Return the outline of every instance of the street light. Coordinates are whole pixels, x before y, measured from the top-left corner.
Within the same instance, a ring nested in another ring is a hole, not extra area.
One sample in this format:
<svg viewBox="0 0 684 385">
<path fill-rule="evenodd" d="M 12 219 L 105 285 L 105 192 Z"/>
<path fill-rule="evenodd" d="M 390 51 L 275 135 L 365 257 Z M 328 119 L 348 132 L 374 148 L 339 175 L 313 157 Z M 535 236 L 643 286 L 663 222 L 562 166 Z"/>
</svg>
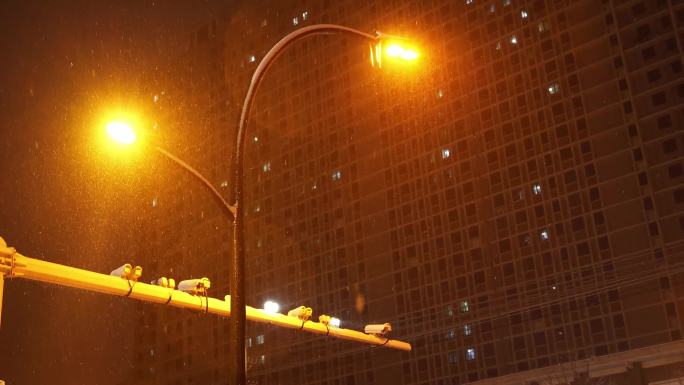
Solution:
<svg viewBox="0 0 684 385">
<path fill-rule="evenodd" d="M 108 134 L 115 142 L 126 145 L 131 144 L 136 141 L 137 137 L 130 124 L 120 121 L 112 121 L 107 124 L 106 129 Z"/>
<path fill-rule="evenodd" d="M 269 313 L 278 313 L 280 306 L 277 302 L 270 300 L 268 300 L 264 303 L 263 310 Z"/>
<path fill-rule="evenodd" d="M 230 341 L 229 348 L 231 385 L 244 385 L 246 381 L 245 368 L 245 325 L 246 321 L 244 287 L 244 263 L 245 259 L 244 236 L 244 208 L 247 207 L 243 197 L 244 171 L 244 154 L 247 124 L 256 92 L 267 71 L 277 58 L 293 43 L 306 37 L 323 34 L 335 34 L 344 33 L 364 39 L 370 43 L 371 64 L 381 66 L 383 56 L 393 59 L 400 59 L 407 62 L 414 61 L 419 57 L 418 51 L 407 46 L 407 39 L 378 32 L 371 34 L 347 27 L 331 24 L 317 24 L 298 29 L 288 34 L 274 45 L 261 60 L 253 75 L 243 103 L 236 138 L 232 168 L 233 184 L 233 206 L 235 210 L 233 232 L 233 252 L 231 256 L 230 277 L 231 312 L 229 333 Z M 383 43 L 387 43 L 387 49 L 383 50 Z"/>
<path fill-rule="evenodd" d="M 153 145 L 155 151 L 182 168 L 200 182 L 205 189 L 209 192 L 225 214 L 232 220 L 235 214 L 235 210 L 233 206 L 229 205 L 214 186 L 202 175 L 195 169 L 189 165 L 184 161 L 158 145 Z M 119 119 L 106 122 L 105 127 L 106 132 L 110 139 L 118 144 L 128 146 L 134 144 L 139 136 L 135 133 L 134 123 L 122 119 Z"/>
</svg>

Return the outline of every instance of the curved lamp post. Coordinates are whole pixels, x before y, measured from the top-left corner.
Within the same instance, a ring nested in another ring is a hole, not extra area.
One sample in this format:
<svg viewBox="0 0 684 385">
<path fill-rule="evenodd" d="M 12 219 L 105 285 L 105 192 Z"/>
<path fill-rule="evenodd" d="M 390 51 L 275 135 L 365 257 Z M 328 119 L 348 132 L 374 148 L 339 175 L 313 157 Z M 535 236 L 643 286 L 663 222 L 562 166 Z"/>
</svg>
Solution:
<svg viewBox="0 0 684 385">
<path fill-rule="evenodd" d="M 154 145 L 154 149 L 159 153 L 185 170 L 204 186 L 209 192 L 225 214 L 231 218 L 235 218 L 235 208 L 227 203 L 214 186 L 203 176 L 195 169 L 179 158 L 158 145 Z M 122 121 L 112 121 L 107 124 L 106 130 L 111 139 L 123 145 L 129 145 L 133 143 L 137 140 L 137 136 L 131 126 L 127 123 Z"/>
<path fill-rule="evenodd" d="M 246 131 L 250 114 L 254 101 L 255 94 L 267 71 L 277 58 L 294 42 L 313 35 L 343 33 L 362 38 L 371 43 L 371 62 L 380 66 L 382 55 L 393 57 L 404 60 L 415 60 L 419 53 L 400 44 L 407 39 L 380 33 L 370 34 L 355 29 L 333 24 L 317 24 L 298 29 L 287 35 L 274 45 L 262 59 L 253 74 L 242 108 L 236 138 L 232 168 L 233 200 L 235 210 L 233 232 L 233 252 L 231 256 L 230 273 L 230 306 L 231 310 L 229 334 L 230 339 L 229 358 L 230 362 L 229 369 L 231 377 L 230 385 L 244 385 L 246 381 L 245 366 L 245 328 L 244 263 L 245 259 L 244 236 L 244 211 L 246 206 L 243 196 L 244 172 L 244 152 L 246 141 Z M 383 51 L 382 43 L 386 41 L 391 42 Z"/>
</svg>

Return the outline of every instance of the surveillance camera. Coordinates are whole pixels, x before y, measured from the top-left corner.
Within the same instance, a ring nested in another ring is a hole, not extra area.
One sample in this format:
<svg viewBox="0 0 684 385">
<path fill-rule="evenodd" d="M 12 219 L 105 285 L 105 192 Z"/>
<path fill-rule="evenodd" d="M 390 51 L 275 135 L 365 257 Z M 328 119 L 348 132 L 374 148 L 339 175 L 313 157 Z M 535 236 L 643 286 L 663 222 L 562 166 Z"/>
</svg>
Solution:
<svg viewBox="0 0 684 385">
<path fill-rule="evenodd" d="M 388 322 L 384 324 L 374 324 L 366 325 L 363 331 L 367 334 L 375 335 L 380 336 L 384 336 L 388 335 L 391 331 L 391 326 Z"/>
<path fill-rule="evenodd" d="M 131 271 L 130 276 L 129 274 L 129 279 L 137 281 L 141 276 L 142 274 L 142 267 L 138 266 L 135 266 Z"/>
<path fill-rule="evenodd" d="M 161 277 L 157 279 L 151 281 L 150 284 L 153 285 L 164 287 L 168 287 L 168 279 L 165 277 Z"/>
<path fill-rule="evenodd" d="M 117 268 L 110 273 L 111 276 L 116 276 L 122 278 L 126 278 L 130 275 L 132 270 L 132 266 L 127 263 Z"/>
<path fill-rule="evenodd" d="M 312 310 L 310 307 L 300 306 L 298 307 L 293 309 L 288 312 L 287 315 L 291 317 L 295 317 L 298 318 L 303 321 L 306 321 L 310 319 L 312 315 Z"/>
<path fill-rule="evenodd" d="M 127 263 L 121 266 L 114 270 L 109 274 L 112 276 L 116 276 L 125 279 L 136 281 L 141 277 L 142 273 L 142 267 L 138 266 L 133 267 L 132 265 Z"/>
<path fill-rule="evenodd" d="M 159 286 L 167 288 L 174 289 L 175 287 L 175 280 L 172 278 L 161 277 L 157 279 L 150 282 L 150 284 Z"/>
<path fill-rule="evenodd" d="M 193 279 L 181 281 L 178 285 L 178 290 L 191 294 L 196 295 L 200 294 L 204 295 L 210 287 L 210 280 L 205 277 L 200 279 Z"/>
</svg>

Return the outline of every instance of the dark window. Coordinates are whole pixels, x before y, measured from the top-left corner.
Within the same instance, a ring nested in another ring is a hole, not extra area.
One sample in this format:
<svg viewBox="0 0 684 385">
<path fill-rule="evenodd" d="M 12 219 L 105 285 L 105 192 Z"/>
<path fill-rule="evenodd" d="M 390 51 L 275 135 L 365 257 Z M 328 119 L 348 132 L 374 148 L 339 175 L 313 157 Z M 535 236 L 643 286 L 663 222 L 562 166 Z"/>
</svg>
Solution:
<svg viewBox="0 0 684 385">
<path fill-rule="evenodd" d="M 649 82 L 654 82 L 660 79 L 661 79 L 661 74 L 659 70 L 658 69 L 654 69 L 652 70 L 647 72 L 646 75 Z"/>
<path fill-rule="evenodd" d="M 675 203 L 684 203 L 684 189 L 677 189 L 673 194 Z"/>
<path fill-rule="evenodd" d="M 640 185 L 643 185 L 641 186 L 648 184 L 648 178 L 646 174 L 646 173 L 643 172 L 638 175 Z"/>
<path fill-rule="evenodd" d="M 619 83 L 619 87 L 621 91 L 623 91 L 627 90 L 628 86 L 628 85 L 625 79 L 620 79 Z"/>
<path fill-rule="evenodd" d="M 658 106 L 664 104 L 667 100 L 665 93 L 661 91 L 651 96 L 653 105 Z"/>
<path fill-rule="evenodd" d="M 657 120 L 658 128 L 662 129 L 671 127 L 672 125 L 672 120 L 670 115 L 662 115 L 664 116 L 660 116 Z"/>
<path fill-rule="evenodd" d="M 668 167 L 668 173 L 670 177 L 670 178 L 674 178 L 682 176 L 683 171 L 682 168 L 682 163 L 677 163 L 679 164 L 675 164 Z"/>
<path fill-rule="evenodd" d="M 643 156 L 642 151 L 638 148 L 633 150 L 633 153 L 635 161 L 641 161 L 643 160 Z"/>
<path fill-rule="evenodd" d="M 653 208 L 653 203 L 651 198 L 649 197 L 645 197 L 643 201 L 644 208 L 647 210 L 652 210 Z"/>
<path fill-rule="evenodd" d="M 648 60 L 653 59 L 656 55 L 655 51 L 653 47 L 649 47 L 642 50 L 642 56 L 644 60 Z"/>
<path fill-rule="evenodd" d="M 651 34 L 651 30 L 649 26 L 647 25 L 643 25 L 638 27 L 637 32 L 637 37 L 638 41 L 642 42 L 647 40 L 650 38 Z"/>
<path fill-rule="evenodd" d="M 638 136 L 638 131 L 636 125 L 629 125 L 628 129 L 630 136 L 634 137 Z"/>
<path fill-rule="evenodd" d="M 676 139 L 672 138 L 667 140 L 662 143 L 663 151 L 666 154 L 677 151 L 677 144 Z"/>
<path fill-rule="evenodd" d="M 651 236 L 657 236 L 659 233 L 658 227 L 656 223 L 650 223 L 649 226 L 649 232 Z"/>
<path fill-rule="evenodd" d="M 632 12 L 634 16 L 638 16 L 644 13 L 645 12 L 645 8 L 643 3 L 638 3 L 632 7 Z"/>
</svg>

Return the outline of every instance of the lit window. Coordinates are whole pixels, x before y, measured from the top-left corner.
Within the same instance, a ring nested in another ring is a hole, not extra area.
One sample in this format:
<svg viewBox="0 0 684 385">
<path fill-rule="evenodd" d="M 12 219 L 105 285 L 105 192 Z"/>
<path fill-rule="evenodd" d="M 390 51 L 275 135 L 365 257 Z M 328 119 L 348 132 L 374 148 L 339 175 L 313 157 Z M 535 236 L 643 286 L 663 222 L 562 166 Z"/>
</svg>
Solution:
<svg viewBox="0 0 684 385">
<path fill-rule="evenodd" d="M 252 346 L 252 341 L 251 337 L 247 337 L 249 338 L 246 338 L 246 342 L 245 344 L 247 348 L 251 348 Z"/>
<path fill-rule="evenodd" d="M 264 19 L 261 23 L 261 27 L 265 27 L 269 24 L 268 23 L 267 19 Z"/>
<path fill-rule="evenodd" d="M 259 359 L 259 363 L 262 365 L 266 364 L 265 363 L 265 355 L 261 355 Z"/>
<path fill-rule="evenodd" d="M 150 357 L 154 357 L 155 355 L 155 351 L 154 349 L 150 349 Z"/>
<path fill-rule="evenodd" d="M 447 305 L 446 312 L 448 317 L 453 317 L 454 313 L 453 315 L 453 308 L 450 304 L 448 307 Z"/>
<path fill-rule="evenodd" d="M 540 239 L 544 241 L 545 241 L 549 239 L 549 233 L 547 229 L 545 229 L 540 232 Z"/>
<path fill-rule="evenodd" d="M 535 195 L 540 195 L 542 191 L 542 188 L 540 184 L 535 184 L 532 186 L 532 190 Z"/>
<path fill-rule="evenodd" d="M 318 184 L 314 183 L 311 188 L 312 191 L 316 191 L 317 189 L 317 185 Z"/>
<path fill-rule="evenodd" d="M 458 356 L 457 352 L 449 352 L 448 355 L 448 362 L 452 364 L 457 363 L 458 361 Z"/>
<path fill-rule="evenodd" d="M 466 313 L 464 312 L 469 312 L 470 310 L 468 301 L 462 301 L 460 304 L 460 308 L 461 312 Z"/>
<path fill-rule="evenodd" d="M 308 11 L 304 11 L 302 14 L 302 20 L 304 21 L 308 20 Z"/>
<path fill-rule="evenodd" d="M 502 48 L 501 42 L 499 40 L 496 44 L 496 50 L 501 50 Z"/>
<path fill-rule="evenodd" d="M 513 35 L 510 39 L 511 44 L 517 44 L 518 42 L 516 35 Z"/>
<path fill-rule="evenodd" d="M 448 149 L 442 149 L 442 158 L 445 159 L 449 158 L 450 156 L 450 150 Z"/>
<path fill-rule="evenodd" d="M 446 338 L 451 339 L 455 337 L 455 333 L 453 329 L 451 329 L 447 332 L 446 337 Z"/>
<path fill-rule="evenodd" d="M 438 98 L 442 98 L 444 95 L 444 93 L 442 89 L 439 89 L 437 92 L 437 96 Z"/>
<path fill-rule="evenodd" d="M 549 94 L 555 94 L 559 92 L 559 87 L 558 83 L 553 83 L 547 89 Z"/>
<path fill-rule="evenodd" d="M 159 101 L 159 95 L 154 95 L 153 98 L 153 102 L 156 103 Z"/>
<path fill-rule="evenodd" d="M 465 4 L 468 5 L 472 4 L 474 1 L 475 0 L 465 0 Z"/>
<path fill-rule="evenodd" d="M 463 332 L 464 336 L 468 336 L 472 335 L 472 328 L 470 324 L 467 324 L 463 326 Z"/>
<path fill-rule="evenodd" d="M 151 202 L 152 207 L 157 207 L 158 203 L 158 198 L 155 196 L 152 200 L 152 204 Z"/>
<path fill-rule="evenodd" d="M 526 10 L 521 10 L 521 17 L 522 19 L 526 19 L 528 18 L 528 14 Z"/>
<path fill-rule="evenodd" d="M 256 344 L 259 345 L 264 344 L 265 340 L 265 339 L 264 335 L 260 335 L 256 336 Z"/>
<path fill-rule="evenodd" d="M 299 23 L 299 19 L 298 17 L 294 17 L 292 20 L 292 22 L 293 26 L 297 26 Z"/>
<path fill-rule="evenodd" d="M 228 186 L 228 182 L 229 181 L 225 180 L 221 182 L 220 185 L 220 186 L 224 188 Z"/>
<path fill-rule="evenodd" d="M 511 5 L 511 0 L 503 0 L 503 6 L 507 6 Z"/>
<path fill-rule="evenodd" d="M 258 203 L 254 208 L 254 213 L 259 213 L 261 209 L 260 210 L 260 206 Z"/>
<path fill-rule="evenodd" d="M 271 170 L 271 164 L 272 163 L 268 162 L 264 164 L 262 168 L 263 170 L 263 172 L 267 172 Z"/>
<path fill-rule="evenodd" d="M 337 181 L 341 179 L 341 171 L 337 170 L 332 173 L 332 179 L 335 181 Z"/>
<path fill-rule="evenodd" d="M 466 359 L 469 360 L 474 360 L 476 357 L 476 352 L 475 348 L 468 348 L 466 352 Z"/>
<path fill-rule="evenodd" d="M 250 55 L 248 59 L 249 62 L 252 63 L 256 61 L 256 57 L 254 55 Z"/>
<path fill-rule="evenodd" d="M 489 9 L 490 11 L 490 13 L 494 13 L 496 9 L 495 5 L 493 4 L 491 4 Z"/>
<path fill-rule="evenodd" d="M 522 190 L 518 190 L 517 193 L 517 200 L 523 200 L 525 196 L 524 191 Z"/>
<path fill-rule="evenodd" d="M 259 141 L 259 138 L 256 136 L 254 136 L 253 140 L 255 143 Z"/>
</svg>

